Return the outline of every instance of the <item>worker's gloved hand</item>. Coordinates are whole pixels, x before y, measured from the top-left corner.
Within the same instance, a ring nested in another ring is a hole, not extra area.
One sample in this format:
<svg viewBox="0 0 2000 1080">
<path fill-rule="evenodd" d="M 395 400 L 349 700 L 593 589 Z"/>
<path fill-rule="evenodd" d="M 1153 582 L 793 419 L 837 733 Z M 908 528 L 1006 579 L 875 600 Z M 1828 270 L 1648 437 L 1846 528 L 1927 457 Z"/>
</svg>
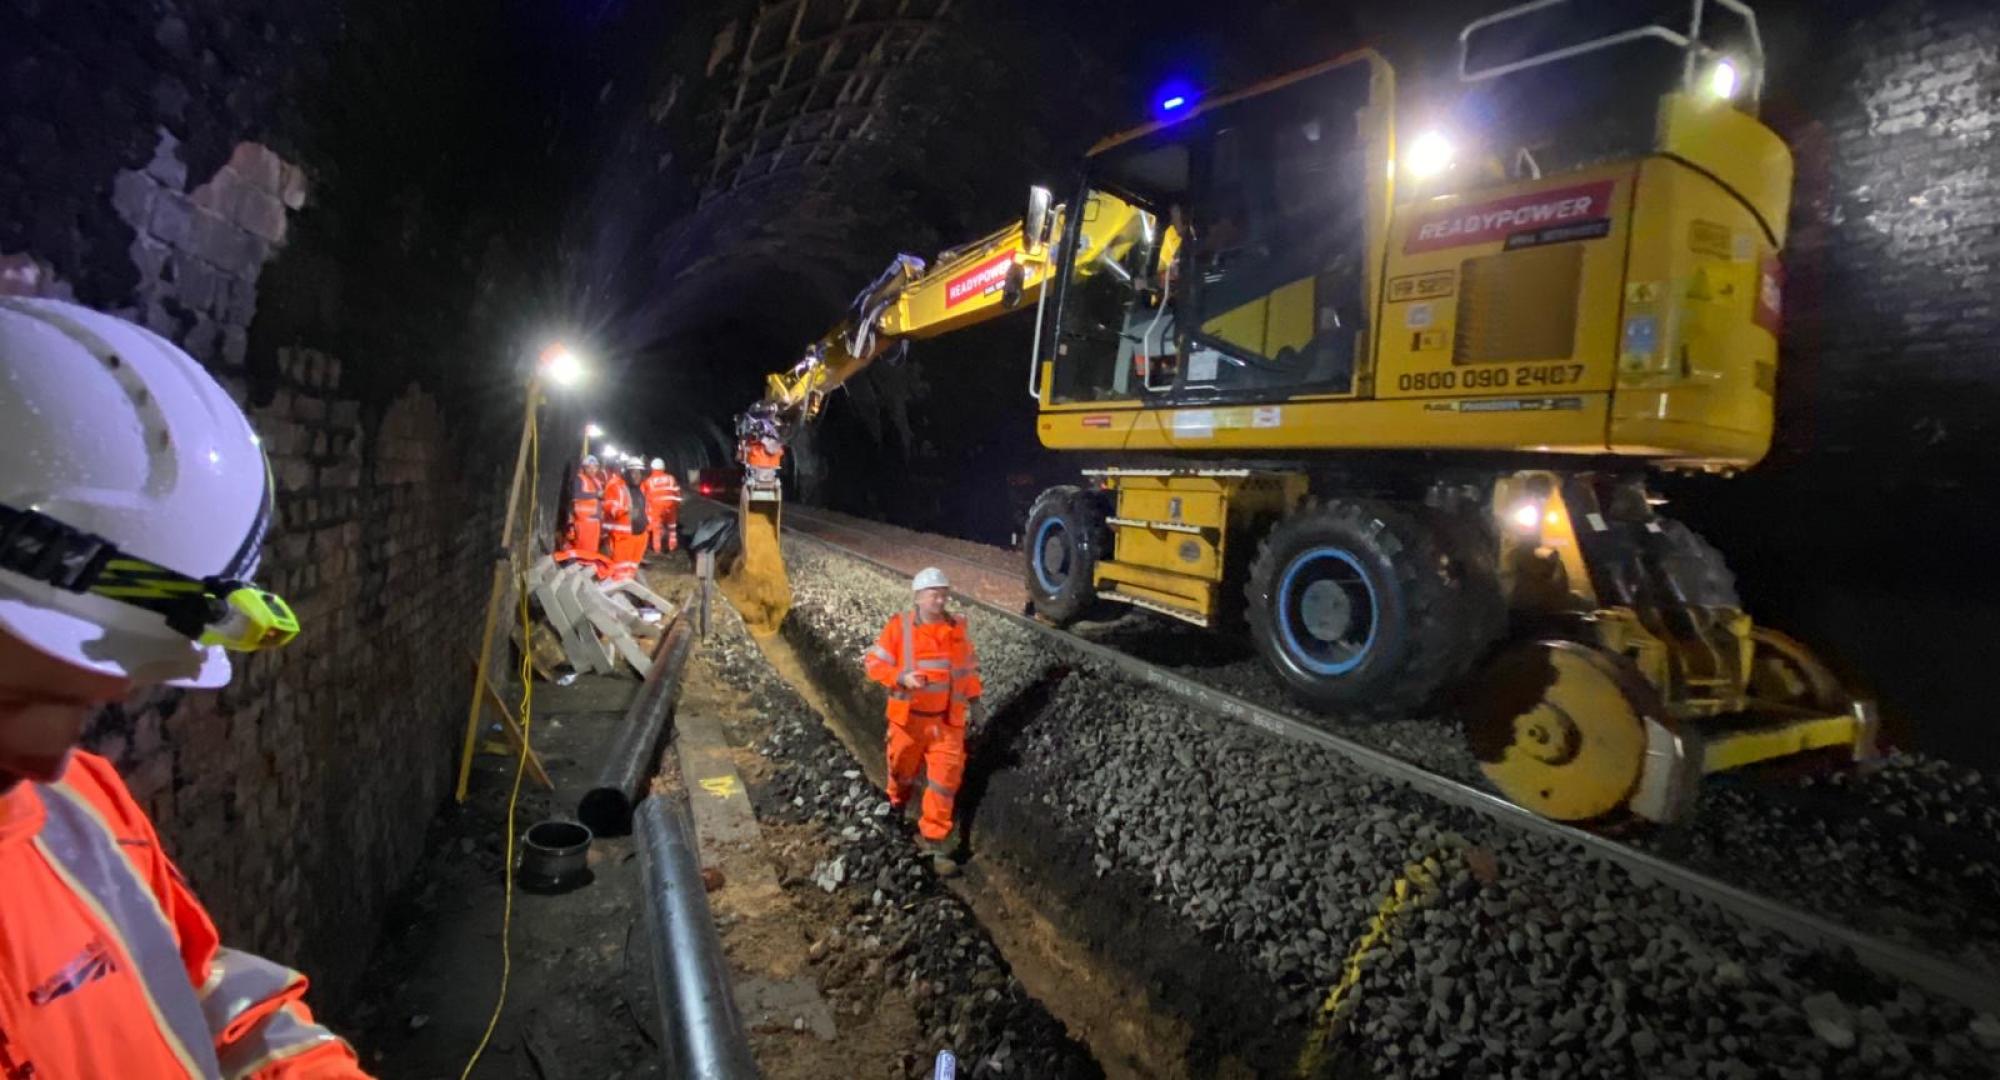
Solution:
<svg viewBox="0 0 2000 1080">
<path fill-rule="evenodd" d="M 908 689 L 914 689 L 921 688 L 927 680 L 921 673 L 913 671 L 904 673 L 899 680 L 901 686 Z"/>
</svg>

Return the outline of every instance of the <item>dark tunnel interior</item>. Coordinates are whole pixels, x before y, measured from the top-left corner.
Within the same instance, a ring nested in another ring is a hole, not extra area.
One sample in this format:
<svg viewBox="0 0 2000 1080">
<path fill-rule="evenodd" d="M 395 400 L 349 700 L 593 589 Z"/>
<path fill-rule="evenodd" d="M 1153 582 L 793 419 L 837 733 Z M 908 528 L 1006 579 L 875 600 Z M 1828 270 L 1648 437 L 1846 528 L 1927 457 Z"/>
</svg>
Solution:
<svg viewBox="0 0 2000 1080">
<path fill-rule="evenodd" d="M 1786 698 L 1786 736 L 1822 724 L 1817 736 L 1838 725 L 1847 742 L 1818 741 L 1796 756 L 1833 749 L 1841 768 L 1791 760 L 1791 751 L 1734 761 L 1718 784 L 1724 815 L 1619 817 L 1592 842 L 1665 862 L 1751 870 L 1742 895 L 1756 898 L 1772 882 L 1808 896 L 1823 869 L 1852 911 L 1813 911 L 1834 925 L 1856 910 L 1927 948 L 1963 933 L 1999 971 L 2000 743 L 1986 730 L 1988 649 L 2000 640 L 2000 5 L 1991 0 L 1764 0 L 1756 5 L 1766 59 L 1758 117 L 1788 147 L 1793 175 L 1787 221 L 1721 227 L 1735 252 L 1705 251 L 1754 283 L 1732 314 L 1762 365 L 1755 409 L 1775 401 L 1776 426 L 1768 455 L 1736 475 L 1661 468 L 1665 443 L 1615 445 L 1612 397 L 1636 400 L 1625 355 L 1589 357 L 1616 393 L 1571 389 L 1501 401 L 1412 397 L 1338 404 L 1405 408 L 1397 423 L 1457 423 L 1430 415 L 1572 410 L 1594 394 L 1603 423 L 1568 441 L 1462 437 L 1371 456 L 1328 448 L 1330 399 L 1378 396 L 1369 367 L 1282 384 L 1193 385 L 1195 341 L 1215 334 L 1188 318 L 1170 356 L 1136 337 L 1140 298 L 1171 274 L 1129 285 L 1123 342 L 1096 355 L 1121 391 L 1167 360 L 1174 393 L 1201 392 L 1238 414 L 1233 426 L 1280 427 L 1254 394 L 1283 385 L 1283 406 L 1328 407 L 1262 443 L 1253 459 L 1204 445 L 1176 457 L 1177 412 L 1135 391 L 1114 403 L 1170 449 L 1143 460 L 1113 451 L 1054 451 L 1042 445 L 1056 410 L 1044 411 L 1030 389 L 1034 306 L 887 352 L 827 398 L 822 414 L 789 444 L 782 471 L 788 528 L 777 567 L 792 577 L 803 601 L 754 626 L 733 614 L 701 660 L 703 707 L 729 713 L 763 813 L 776 806 L 783 881 L 769 883 L 825 920 L 789 934 L 785 969 L 808 949 L 819 974 L 877 982 L 943 1041 L 965 1003 L 983 1001 L 991 1053 L 1021 1025 L 992 1018 L 1043 991 L 1089 981 L 1051 960 L 1034 992 L 954 982 L 958 960 L 918 957 L 923 933 L 961 960 L 975 938 L 995 957 L 984 915 L 938 915 L 948 890 L 905 842 L 900 817 L 844 754 L 860 754 L 849 734 L 832 729 L 860 717 L 878 734 L 889 685 L 916 673 L 848 664 L 933 555 L 966 575 L 958 598 L 1043 616 L 1041 623 L 978 615 L 994 646 L 987 690 L 961 692 L 954 680 L 951 708 L 1005 683 L 999 722 L 971 737 L 975 760 L 963 778 L 970 805 L 986 800 L 985 837 L 1010 830 L 1025 868 L 1037 859 L 1069 877 L 1091 918 L 1077 940 L 1108 941 L 1150 963 L 1131 999 L 1191 1009 L 1173 1034 L 1223 1016 L 1216 1031 L 1194 1031 L 1204 1052 L 1227 1056 L 1238 1027 L 1261 1038 L 1294 1022 L 1348 1022 L 1401 1050 L 1435 1028 L 1433 1050 L 1460 1037 L 1504 1042 L 1490 1007 L 1482 1022 L 1470 987 L 1511 985 L 1550 1015 L 1505 1035 L 1524 1058 L 1571 1038 L 1608 1061 L 1629 1046 L 1692 1046 L 1684 1074 L 1726 1054 L 1716 1033 L 1762 1038 L 1765 1004 L 1783 1000 L 1785 1021 L 1812 1071 L 1858 1025 L 1877 1042 L 1921 1011 L 1809 947 L 1737 930 L 1685 898 L 1642 882 L 1615 899 L 1629 937 L 1588 946 L 1607 966 L 1581 979 L 1587 921 L 1612 919 L 1566 848 L 1576 837 L 1491 840 L 1504 830 L 1455 829 L 1496 806 L 1550 830 L 1625 814 L 1627 801 L 1551 824 L 1494 782 L 1493 760 L 1465 748 L 1470 707 L 1432 691 L 1479 689 L 1470 673 L 1505 649 L 1577 644 L 1541 639 L 1551 623 L 1612 622 L 1636 611 L 1735 621 L 1682 636 L 1633 694 L 1629 678 L 1614 696 L 1632 762 L 1590 785 L 1673 799 L 1697 786 L 1708 727 L 1752 713 L 1750 624 L 1733 600 L 1661 603 L 1554 591 L 1560 611 L 1501 561 L 1521 553 L 1506 534 L 1497 487 L 1532 465 L 1567 471 L 1577 462 L 1646 475 L 1663 512 L 1706 538 L 1726 557 L 1734 588 L 1758 627 L 1777 627 L 1834 670 L 1839 705 Z M 1167 98 L 1212 99 L 1368 47 L 1394 65 L 1398 178 L 1415 157 L 1415 132 L 1462 132 L 1516 118 L 1523 130 L 1581 129 L 1606 145 L 1662 118 L 1650 75 L 1598 57 L 1559 72 L 1467 90 L 1458 77 L 1459 29 L 1507 0 L 1419 0 L 1401 5 L 1279 0 L 0 0 L 0 314 L 66 300 L 142 326 L 186 353 L 249 419 L 243 458 L 263 486 L 265 511 L 241 550 L 264 552 L 256 577 L 306 627 L 283 651 L 246 652 L 226 687 L 139 686 L 71 707 L 83 733 L 70 741 L 112 764 L 179 870 L 210 906 L 223 940 L 243 941 L 308 971 L 327 1014 L 398 1049 L 424 1041 L 471 1044 L 486 1007 L 463 996 L 514 961 L 490 955 L 488 922 L 510 927 L 519 778 L 487 699 L 526 716 L 534 694 L 570 695 L 548 742 L 564 783 L 586 782 L 587 733 L 621 720 L 650 661 L 633 637 L 632 652 L 616 658 L 593 629 L 530 627 L 530 609 L 562 614 L 533 572 L 571 575 L 608 596 L 650 572 L 663 593 L 599 616 L 655 641 L 682 634 L 698 609 L 705 638 L 712 566 L 678 552 L 560 551 L 584 452 L 623 451 L 657 459 L 690 487 L 696 470 L 729 466 L 737 457 L 736 416 L 765 393 L 767 377 L 797 364 L 900 254 L 932 259 L 1020 222 L 1034 186 L 1064 201 L 1085 190 L 1083 160 L 1096 143 L 1167 115 Z M 1107 600 L 1088 562 L 1075 612 L 1052 616 L 1035 577 L 1043 549 L 1023 540 L 1038 496 L 1108 462 L 1218 463 L 1240 469 L 1250 500 L 1195 526 L 1162 485 L 1158 520 L 1105 522 L 1107 492 L 1064 492 L 1064 530 L 1155 544 L 1156 562 L 1132 561 L 1130 584 L 1200 576 L 1187 567 L 1206 558 L 1192 616 L 1128 592 Z M 552 961 L 525 977 L 557 1012 L 522 1017 L 522 1036 L 485 1074 L 556 1075 L 534 1056 L 535 1025 L 581 1014 L 563 1033 L 574 1045 L 612 1029 L 630 1060 L 658 1058 L 659 1043 L 620 994 L 646 982 L 632 906 L 563 916 L 563 962 L 593 967 L 603 997 L 585 999 Z M 1336 707 L 1300 694 L 1272 654 L 1315 621 L 1370 623 L 1360 651 L 1372 657 L 1377 625 L 1428 637 L 1390 663 L 1436 677 L 1409 700 Z M 1400 905 L 1431 903 L 1424 874 L 1437 871 L 1458 901 L 1501 883 L 1476 904 L 1426 910 L 1413 928 L 1477 945 L 1465 966 L 1407 975 L 1413 1018 L 1335 1012 Z M 1393 325 L 1385 289 L 1355 328 L 1315 298 L 1323 280 L 1363 279 L 1412 251 L 1389 251 L 1415 199 L 1390 207 L 1386 193 L 1365 253 L 1301 270 L 1266 250 L 1260 273 L 1283 280 L 1235 309 L 1263 302 L 1269 333 L 1277 288 L 1311 284 L 1293 315 L 1294 359 L 1330 336 L 1354 344 Z M 1270 554 L 1271 538 L 1300 522 L 1323 531 L 1363 522 L 1393 571 L 1409 551 L 1432 560 L 1384 587 L 1400 596 L 1457 596 L 1411 615 L 1380 602 L 1353 556 L 1310 532 L 1284 560 Z M 455 1002 L 435 1030 L 371 981 L 400 932 L 411 956 L 435 926 L 432 1000 Z M 1179 184 L 1142 220 L 1148 246 L 1158 219 L 1188 238 L 1213 160 L 1194 160 L 1192 124 L 1154 144 L 1185 138 Z M 1552 0 L 1536 9 L 1615 21 L 1683 16 L 1689 0 Z M 1319 120 L 1281 125 L 1320 147 L 1299 156 L 1354 187 L 1363 153 L 1323 140 Z M 1736 662 L 1712 698 L 1676 693 L 1698 680 L 1671 665 L 1727 639 Z M 1677 982 L 1635 980 L 1628 1036 L 1624 978 L 1675 943 L 1656 931 L 1664 917 L 1722 943 L 1690 947 L 1652 970 Z M 794 549 L 791 524 L 820 517 L 865 537 L 852 566 L 811 544 Z M 1633 281 L 1637 248 L 1612 234 L 1612 215 L 1589 250 L 1616 253 L 1600 298 Z M 1425 303 L 1402 308 L 1410 355 L 1451 345 Z M 1829 986 L 1882 1007 L 1842 1028 L 1806 995 Z M 2000 1019 L 1951 1007 L 1951 1039 L 2000 1048 Z M 226 612 L 238 562 L 173 585 Z M 1680 708 L 1692 737 L 1668 754 L 1649 741 L 1667 729 L 1634 702 Z M 1577 238 L 1539 239 L 1521 232 L 1480 242 L 1510 252 L 1584 251 Z M 1412 810 L 1449 773 L 1473 794 L 1432 819 Z M 1635 155 L 1596 157 L 1602 191 L 1637 189 Z M 1632 534 L 1655 522 L 1637 486 L 1606 487 Z M 1319 561 L 1325 580 L 1311 580 L 1287 623 L 1282 568 Z M 576 387 L 551 386 L 538 365 L 563 349 L 582 359 Z M 1480 181 L 1543 179 L 1540 162 L 1479 162 Z M 1552 660 L 1519 668 L 1543 679 L 1506 720 L 1527 718 L 1532 703 L 1555 699 Z M 1779 796 L 1728 785 L 1781 757 Z M 1881 759 L 1857 750 L 1877 702 L 1891 750 Z M 1441 275 L 1464 303 L 1476 258 L 1456 252 Z M 1097 1034 L 1160 1041 L 1113 1010 L 1097 1018 Z M 767 1044 L 795 1035 L 801 1061 L 820 1047 L 790 1018 L 761 1033 Z M 1622 341 L 1631 307 L 1596 312 L 1601 342 Z M 1664 549 L 1644 535 L 1615 569 L 1652 568 Z M 634 846 L 597 865 L 606 883 L 638 873 Z M 603 648 L 604 666 L 577 686 L 576 652 L 585 640 Z M 1546 915 L 1547 942 L 1496 931 L 1492 911 L 1533 928 Z M 1184 827 L 1171 802 L 1215 812 L 1215 829 Z M 1666 1075 L 1654 1050 L 1632 1050 L 1630 1075 Z M 1685 1030 L 1643 1028 L 1639 1013 L 1687 1013 Z M 1574 986 L 1603 987 L 1587 1036 Z M 1296 742 L 1262 740 L 1284 700 Z M 1328 750 L 1337 726 L 1367 714 L 1348 750 Z M 1223 735 L 1211 692 L 1242 696 Z M 1522 506 L 1542 565 L 1542 506 Z M 0 1077 L 43 1075 L 18 1069 L 0 1029 Z M 1339 482 L 1362 476 L 1343 508 L 1321 500 Z M 554 780 L 527 801 L 559 818 Z M 0 810 L 17 779 L 0 744 Z M 1782 230 L 1767 298 L 1760 256 Z M 1750 365 L 1733 356 L 1736 399 L 1747 401 Z M 1222 645 L 1186 625 L 1228 618 Z M 464 786 L 477 757 L 486 786 L 469 805 Z M 685 512 L 682 526 L 727 516 L 714 504 Z M 925 662 L 976 680 L 980 661 Z M 1080 431 L 1102 405 L 1065 402 Z M 918 1076 L 915 1053 L 892 1058 L 891 1074 Z M 1638 672 L 1639 648 L 1598 658 Z M 1868 1073 L 1880 1058 L 1846 1057 L 1844 1076 Z M 1479 989 L 1488 1006 L 1509 1009 L 1507 990 Z M 1244 204 L 1280 201 L 1276 178 Z M 1371 754 L 1412 771 L 1351 766 Z M 93 451 L 87 430 L 55 456 Z M 1695 266 L 1697 229 L 1673 266 Z M 1352 958 L 1341 962 L 1358 920 L 1367 926 Z M 895 1032 L 896 1053 L 921 1041 L 910 1031 Z M 1577 286 L 1558 297 L 1576 323 Z M 590 696 L 617 681 L 618 705 Z M 1708 104 L 1730 119 L 1733 91 Z M 1741 192 L 1713 196 L 1759 213 Z M 1040 923 L 1014 930 L 1039 948 Z M 9 705 L 8 671 L 0 666 L 0 706 Z M 896 750 L 866 747 L 869 768 Z M 458 891 L 439 866 L 478 885 Z M 1511 890 L 1532 861 L 1532 889 Z M 1070 323 L 1051 327 L 1043 342 L 1060 342 Z M 1764 361 L 1777 325 L 1775 374 Z M 1278 95 L 1331 83 L 1286 83 Z M 1455 1075 L 1439 1056 L 1436 1070 L 1406 1075 Z"/>
<path fill-rule="evenodd" d="M 850 298 L 898 251 L 930 256 L 1018 215 L 1030 183 L 1065 186 L 1092 141 L 1149 118 L 1154 90 L 1169 81 L 1232 89 L 1368 42 L 1399 64 L 1406 98 L 1426 101 L 1450 72 L 1454 28 L 1491 5 L 1461 2 L 1392 9 L 1279 1 L 1235 9 L 1195 3 L 949 5 L 940 0 L 843 5 L 723 3 L 675 7 L 624 2 L 191 3 L 158 21 L 124 19 L 111 0 L 60 4 L 10 3 L 8 42 L 94 50 L 105 78 L 144 85 L 141 95 L 91 95 L 31 50 L 11 58 L 0 195 L 15 212 L 0 223 L 0 251 L 35 251 L 87 301 L 123 303 L 135 287 L 115 228 L 62 229 L 62 206 L 99 164 L 143 167 L 169 130 L 194 177 L 228 156 L 220 131 L 255 128 L 272 147 L 314 162 L 311 206 L 262 280 L 243 356 L 253 401 L 275 392 L 278 351 L 306 340 L 347 355 L 346 384 L 376 412 L 412 377 L 467 408 L 452 415 L 475 447 L 506 439 L 504 367 L 526 363 L 532 342 L 566 335 L 597 359 L 597 388 L 569 421 L 593 420 L 690 468 L 722 458 L 733 414 L 840 316 Z M 1966 57 L 1993 24 L 1966 5 L 1849 1 L 1834 21 L 1818 2 L 1763 5 L 1769 72 L 1765 110 L 1796 156 L 1777 442 L 1767 462 L 1741 478 L 1668 478 L 1675 511 L 1726 550 L 1754 612 L 1804 638 L 1897 715 L 1918 716 L 1939 751 L 1986 757 L 1979 652 L 2000 626 L 2000 589 L 1985 568 L 1995 514 L 1993 237 L 1990 73 L 1942 76 L 1949 49 L 1910 43 L 1961 17 Z M 840 393 L 793 463 L 806 501 L 991 542 L 1010 543 L 1034 492 L 1074 471 L 1036 443 L 1025 385 L 1027 318 L 917 344 L 902 367 L 879 366 Z M 62 155 L 43 153 L 69 128 L 102 133 Z M 169 297 L 159 320 L 194 325 Z"/>
</svg>

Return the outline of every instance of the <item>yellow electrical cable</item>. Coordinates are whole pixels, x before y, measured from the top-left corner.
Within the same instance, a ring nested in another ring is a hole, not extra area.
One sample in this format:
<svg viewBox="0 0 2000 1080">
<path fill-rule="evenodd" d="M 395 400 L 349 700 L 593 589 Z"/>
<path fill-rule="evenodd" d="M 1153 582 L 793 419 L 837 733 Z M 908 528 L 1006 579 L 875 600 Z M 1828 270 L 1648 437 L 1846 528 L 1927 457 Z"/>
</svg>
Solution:
<svg viewBox="0 0 2000 1080">
<path fill-rule="evenodd" d="M 482 1036 L 461 1074 L 460 1080 L 467 1080 L 489 1044 L 505 1006 L 511 973 L 510 935 L 514 878 L 514 853 L 516 809 L 526 767 L 531 752 L 533 671 L 530 638 L 531 631 L 526 574 L 516 567 L 522 636 L 520 676 L 523 684 L 519 710 L 521 733 L 520 751 L 508 803 L 505 834 L 503 925 L 501 942 L 502 968 L 499 995 Z M 534 523 L 537 511 L 536 487 L 539 474 L 539 440 L 538 425 L 529 424 L 530 465 L 527 522 Z"/>
</svg>

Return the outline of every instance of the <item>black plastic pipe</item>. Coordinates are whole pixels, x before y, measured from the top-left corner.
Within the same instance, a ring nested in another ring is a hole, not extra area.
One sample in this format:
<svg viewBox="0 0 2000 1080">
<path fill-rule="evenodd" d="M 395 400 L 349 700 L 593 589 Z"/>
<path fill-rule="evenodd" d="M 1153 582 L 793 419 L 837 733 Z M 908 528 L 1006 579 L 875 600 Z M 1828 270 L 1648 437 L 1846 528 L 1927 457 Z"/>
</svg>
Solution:
<svg viewBox="0 0 2000 1080">
<path fill-rule="evenodd" d="M 758 1074 L 735 1002 L 696 855 L 684 799 L 653 794 L 640 804 L 636 816 L 643 896 L 666 1061 L 665 1075 L 703 1080 L 750 1080 Z"/>
<path fill-rule="evenodd" d="M 659 769 L 660 758 L 670 727 L 668 722 L 680 692 L 680 676 L 694 641 L 692 621 L 684 612 L 674 622 L 655 651 L 648 675 L 631 703 L 617 738 L 608 749 L 593 786 L 579 800 L 577 816 L 597 836 L 622 836 L 632 832 L 633 809 L 647 793 L 649 783 Z"/>
</svg>

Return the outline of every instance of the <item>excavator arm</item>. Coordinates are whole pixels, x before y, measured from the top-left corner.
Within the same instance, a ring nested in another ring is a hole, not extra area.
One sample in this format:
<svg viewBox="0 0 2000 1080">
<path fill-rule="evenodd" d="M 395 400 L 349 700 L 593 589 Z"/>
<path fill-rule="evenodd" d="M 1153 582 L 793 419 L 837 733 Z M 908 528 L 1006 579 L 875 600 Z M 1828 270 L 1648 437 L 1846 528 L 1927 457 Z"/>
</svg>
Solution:
<svg viewBox="0 0 2000 1080">
<path fill-rule="evenodd" d="M 842 322 L 807 349 L 804 357 L 790 369 L 767 376 L 765 397 L 752 410 L 770 417 L 786 434 L 817 416 L 828 394 L 858 374 L 885 353 L 906 348 L 909 341 L 932 338 L 997 318 L 1036 302 L 1058 266 L 1056 237 L 1064 236 L 1066 207 L 1051 204 L 1048 188 L 1034 188 L 1028 212 L 1023 218 L 973 242 L 941 253 L 929 263 L 914 255 L 902 254 L 854 301 Z M 1103 194 L 1093 196 L 1077 238 L 1084 254 L 1101 253 L 1119 257 L 1118 238 L 1155 227 L 1151 214 Z M 1097 260 L 1077 259 L 1078 274 L 1092 273 L 1101 265 Z M 1170 228 L 1165 250 L 1171 252 L 1176 238 Z"/>
<path fill-rule="evenodd" d="M 1064 265 L 1053 238 L 1073 235 L 1078 249 L 1071 274 L 1126 273 L 1120 262 L 1138 236 L 1151 237 L 1159 226 L 1154 216 L 1105 193 L 1090 196 L 1078 228 L 1065 233 L 1066 208 L 1054 205 L 1048 189 L 1036 187 L 1024 217 L 970 244 L 944 252 L 930 262 L 902 254 L 854 301 L 842 322 L 813 344 L 793 368 L 767 376 L 765 396 L 738 419 L 739 454 L 746 469 L 737 508 L 742 555 L 722 585 L 755 633 L 774 633 L 789 609 L 791 594 L 778 540 L 783 498 L 777 476 L 784 443 L 819 414 L 829 394 L 888 352 L 906 348 L 908 343 L 982 323 L 1040 301 L 1045 284 Z M 1170 228 L 1161 240 L 1167 266 L 1179 239 Z"/>
<path fill-rule="evenodd" d="M 816 418 L 829 393 L 859 373 L 884 353 L 905 347 L 906 342 L 934 337 L 1004 315 L 1037 300 L 1051 269 L 1051 246 L 1043 239 L 1031 240 L 1025 218 L 967 245 L 941 253 L 931 264 L 914 255 L 902 254 L 853 302 L 845 319 L 807 349 L 804 357 L 792 369 L 768 375 L 762 408 L 789 428 Z M 1060 207 L 1052 209 L 1051 218 L 1061 215 Z"/>
</svg>

